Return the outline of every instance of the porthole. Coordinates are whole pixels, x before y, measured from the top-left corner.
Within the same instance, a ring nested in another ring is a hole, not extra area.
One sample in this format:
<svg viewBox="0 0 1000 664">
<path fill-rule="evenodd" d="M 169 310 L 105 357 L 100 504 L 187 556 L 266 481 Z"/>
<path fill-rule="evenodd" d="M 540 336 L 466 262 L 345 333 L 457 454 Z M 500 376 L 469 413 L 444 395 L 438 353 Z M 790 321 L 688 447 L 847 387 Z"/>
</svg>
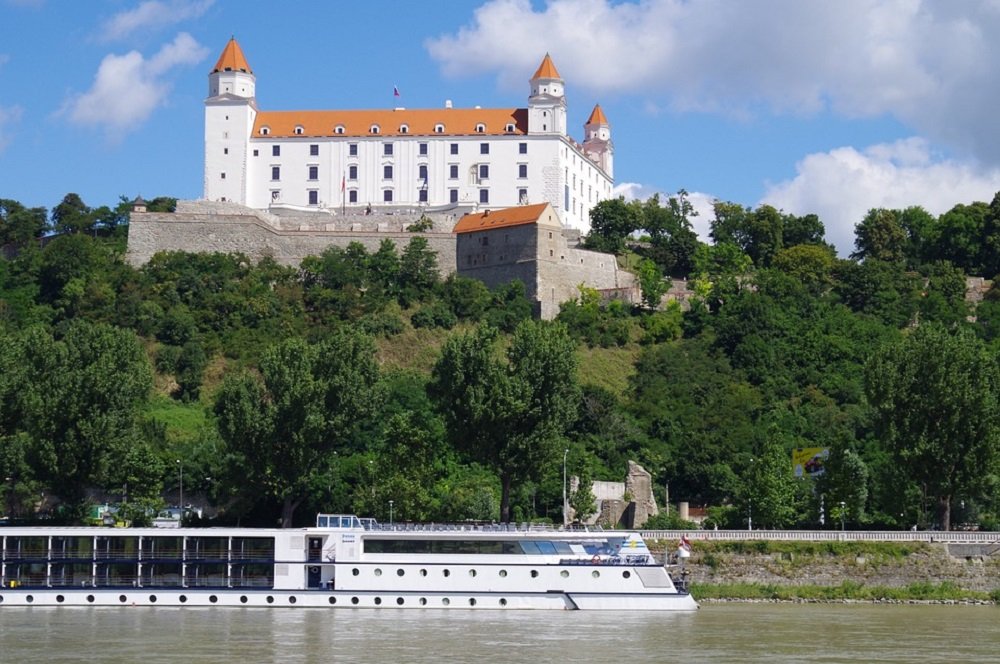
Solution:
<svg viewBox="0 0 1000 664">
<path fill-rule="evenodd" d="M 63 603 L 65 600 L 64 596 L 60 594 L 61 595 L 57 595 L 56 599 L 57 603 Z"/>
<path fill-rule="evenodd" d="M 374 575 L 377 577 L 378 577 L 382 575 L 382 570 L 378 568 L 377 567 L 374 571 Z"/>
<path fill-rule="evenodd" d="M 421 575 L 419 576 L 426 577 L 427 575 L 427 570 L 425 569 L 421 569 L 419 573 Z"/>
<path fill-rule="evenodd" d="M 375 597 L 374 600 L 375 605 L 377 606 L 381 605 L 382 601 L 380 597 Z"/>
<path fill-rule="evenodd" d="M 443 572 L 443 576 L 445 577 L 449 577 L 450 575 L 450 570 L 446 569 L 444 569 Z"/>
<path fill-rule="evenodd" d="M 397 570 L 397 576 L 399 576 L 401 577 L 405 575 L 405 573 L 404 569 L 400 568 L 398 569 Z"/>
<path fill-rule="evenodd" d="M 507 605 L 507 601 L 505 598 L 501 598 L 499 601 L 499 603 L 501 607 L 505 607 Z"/>
<path fill-rule="evenodd" d="M 149 600 L 151 603 L 155 603 L 157 600 L 157 599 L 156 595 L 151 595 L 149 596 Z"/>
<path fill-rule="evenodd" d="M 4 599 L 2 595 L 0 595 L 0 603 L 3 603 Z"/>
<path fill-rule="evenodd" d="M 274 600 L 274 597 L 272 596 L 267 596 L 266 601 L 269 604 L 273 604 Z"/>
<path fill-rule="evenodd" d="M 211 595 L 209 598 L 210 603 L 217 603 L 218 599 L 219 598 L 215 595 Z"/>
<path fill-rule="evenodd" d="M 247 596 L 244 595 L 240 597 L 240 602 L 244 604 L 245 604 L 249 601 L 248 600 Z"/>
<path fill-rule="evenodd" d="M 419 600 L 419 604 L 424 607 L 427 603 L 427 599 L 423 597 L 422 596 Z"/>
<path fill-rule="evenodd" d="M 404 598 L 400 597 L 398 597 L 396 601 L 397 605 L 401 606 L 404 605 Z"/>
<path fill-rule="evenodd" d="M 501 569 L 498 574 L 499 574 L 500 577 L 507 577 L 507 571 L 503 569 Z"/>
<path fill-rule="evenodd" d="M 600 576 L 600 572 L 596 570 L 592 571 L 592 577 L 595 578 L 599 578 Z"/>
<path fill-rule="evenodd" d="M 530 575 L 533 578 L 537 578 L 538 576 L 538 571 L 536 570 L 531 570 Z"/>
<path fill-rule="evenodd" d="M 360 574 L 360 570 L 357 568 L 353 568 L 352 570 L 352 574 L 353 576 L 357 576 Z"/>
<path fill-rule="evenodd" d="M 294 604 L 297 602 L 297 598 L 294 596 L 290 596 L 288 601 L 289 601 L 290 604 Z"/>
<path fill-rule="evenodd" d="M 359 598 L 355 596 L 356 597 L 352 597 L 351 601 L 353 605 L 357 605 L 359 602 Z"/>
<path fill-rule="evenodd" d="M 33 595 L 27 595 L 26 598 L 27 603 L 33 603 L 34 600 Z"/>
<path fill-rule="evenodd" d="M 469 576 L 472 577 L 476 577 L 477 575 L 477 571 L 474 569 L 470 569 L 469 572 Z"/>
<path fill-rule="evenodd" d="M 568 578 L 569 574 L 568 570 L 563 570 L 560 572 L 560 576 L 563 578 Z"/>
<path fill-rule="evenodd" d="M 623 578 L 627 579 L 631 577 L 631 572 L 626 570 L 627 571 L 623 571 L 623 575 L 622 573 Z"/>
<path fill-rule="evenodd" d="M 128 600 L 127 599 L 126 595 L 120 595 L 119 598 L 120 603 L 124 603 Z"/>
<path fill-rule="evenodd" d="M 92 603 L 95 601 L 95 597 L 92 595 L 88 595 L 86 599 L 87 599 L 88 603 Z"/>
<path fill-rule="evenodd" d="M 449 606 L 450 604 L 450 599 L 446 597 L 444 598 L 442 598 L 442 604 L 445 606 Z"/>
<path fill-rule="evenodd" d="M 469 601 L 469 605 L 471 606 L 475 606 L 476 604 L 476 599 L 474 598 L 470 598 Z"/>
<path fill-rule="evenodd" d="M 334 605 L 336 604 L 336 597 L 332 596 L 328 598 L 328 600 L 329 604 Z"/>
<path fill-rule="evenodd" d="M 187 597 L 186 595 L 180 595 L 179 597 L 179 601 L 182 603 L 186 603 L 188 598 Z"/>
</svg>

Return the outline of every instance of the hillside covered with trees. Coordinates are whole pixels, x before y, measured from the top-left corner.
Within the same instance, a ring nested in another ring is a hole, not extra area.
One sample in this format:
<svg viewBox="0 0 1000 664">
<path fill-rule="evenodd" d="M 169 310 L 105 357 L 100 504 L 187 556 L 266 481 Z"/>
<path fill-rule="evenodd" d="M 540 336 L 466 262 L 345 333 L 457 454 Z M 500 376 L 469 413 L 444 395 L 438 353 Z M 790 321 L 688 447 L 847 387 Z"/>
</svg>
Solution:
<svg viewBox="0 0 1000 664">
<path fill-rule="evenodd" d="M 856 252 L 838 259 L 817 217 L 717 202 L 710 243 L 701 243 L 691 228 L 692 209 L 681 192 L 664 200 L 602 202 L 594 209 L 588 247 L 613 252 L 639 276 L 643 304 L 634 307 L 583 288 L 552 323 L 535 321 L 520 283 L 491 290 L 476 280 L 438 276 L 436 258 L 419 239 L 402 246 L 333 248 L 292 268 L 235 255 L 164 253 L 137 270 L 124 262 L 129 205 L 92 208 L 70 193 L 50 211 L 0 199 L 0 476 L 4 513 L 13 518 L 79 520 L 90 500 L 110 498 L 140 522 L 177 492 L 183 474 L 185 496 L 216 505 L 224 522 L 308 524 L 317 510 L 369 515 L 413 521 L 561 519 L 563 450 L 570 473 L 584 480 L 620 480 L 629 458 L 640 462 L 675 499 L 710 506 L 711 521 L 721 526 L 790 527 L 832 526 L 904 528 L 976 523 L 995 529 L 1000 515 L 997 339 L 1000 335 L 1000 288 L 991 288 L 974 308 L 966 301 L 966 276 L 993 278 L 1000 272 L 1000 201 L 960 203 L 938 218 L 919 208 L 870 211 L 856 226 Z M 825 474 L 816 481 L 792 477 L 789 451 L 804 447 L 830 448 Z M 686 279 L 694 293 L 689 308 L 659 304 L 669 285 L 663 276 Z M 571 500 L 580 513 L 593 508 L 585 490 Z M 159 197 L 150 207 L 169 210 L 174 201 Z"/>
</svg>

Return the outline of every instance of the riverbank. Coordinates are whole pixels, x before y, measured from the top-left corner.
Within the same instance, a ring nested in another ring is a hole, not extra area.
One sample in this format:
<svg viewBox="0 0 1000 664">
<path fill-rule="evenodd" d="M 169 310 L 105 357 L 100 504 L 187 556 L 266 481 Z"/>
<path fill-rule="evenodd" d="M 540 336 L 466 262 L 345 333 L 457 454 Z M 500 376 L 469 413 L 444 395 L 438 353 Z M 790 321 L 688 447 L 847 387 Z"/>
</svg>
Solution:
<svg viewBox="0 0 1000 664">
<path fill-rule="evenodd" d="M 862 602 L 869 603 L 1000 603 L 1000 556 L 992 548 L 939 543 L 897 542 L 805 542 L 745 541 L 695 541 L 690 556 L 683 563 L 693 596 L 701 601 Z M 676 542 L 660 541 L 658 547 L 669 555 L 675 550 Z"/>
</svg>

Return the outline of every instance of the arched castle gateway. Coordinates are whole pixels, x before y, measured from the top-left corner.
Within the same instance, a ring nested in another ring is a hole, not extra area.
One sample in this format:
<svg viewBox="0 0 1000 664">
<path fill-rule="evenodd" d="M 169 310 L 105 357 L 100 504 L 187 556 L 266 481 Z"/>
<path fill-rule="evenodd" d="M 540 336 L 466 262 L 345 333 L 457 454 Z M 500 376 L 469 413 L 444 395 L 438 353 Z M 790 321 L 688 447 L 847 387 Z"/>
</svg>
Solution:
<svg viewBox="0 0 1000 664">
<path fill-rule="evenodd" d="M 129 242 L 129 261 L 141 265 L 157 250 L 240 251 L 256 258 L 267 254 L 289 265 L 331 246 L 359 241 L 373 249 L 387 236 L 401 249 L 414 234 L 405 230 L 424 214 L 434 222 L 431 230 L 420 233 L 438 253 L 442 271 L 480 277 L 492 285 L 515 278 L 524 280 L 543 317 L 555 316 L 559 302 L 574 297 L 578 283 L 602 289 L 631 287 L 631 275 L 618 272 L 614 259 L 574 248 L 592 207 L 613 195 L 613 149 L 609 123 L 600 106 L 596 106 L 585 125 L 582 145 L 568 136 L 565 84 L 548 54 L 531 78 L 527 108 L 454 108 L 450 101 L 436 109 L 261 111 L 256 104 L 256 78 L 239 44 L 231 38 L 209 75 L 209 95 L 205 102 L 205 150 L 204 201 L 181 202 L 175 214 L 133 213 Z M 530 223 L 555 244 L 535 243 L 537 251 L 518 255 L 487 250 L 475 265 L 455 258 L 462 239 L 454 227 L 464 215 L 524 206 L 547 210 Z"/>
</svg>

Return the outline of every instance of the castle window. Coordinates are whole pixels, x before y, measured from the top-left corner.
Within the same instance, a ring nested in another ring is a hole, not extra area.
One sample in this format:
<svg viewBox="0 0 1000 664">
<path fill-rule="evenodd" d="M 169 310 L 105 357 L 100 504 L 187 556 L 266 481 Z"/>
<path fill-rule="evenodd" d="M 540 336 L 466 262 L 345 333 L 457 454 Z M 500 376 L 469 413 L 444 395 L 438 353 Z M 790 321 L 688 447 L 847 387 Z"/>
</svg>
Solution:
<svg viewBox="0 0 1000 664">
<path fill-rule="evenodd" d="M 426 181 L 428 177 L 428 166 L 425 164 L 420 164 L 418 167 L 418 178 L 423 181 Z"/>
<path fill-rule="evenodd" d="M 349 193 L 349 202 L 353 203 L 357 203 L 358 199 L 358 191 L 352 189 Z"/>
<path fill-rule="evenodd" d="M 272 148 L 272 156 L 280 156 L 280 145 L 273 145 Z"/>
<path fill-rule="evenodd" d="M 318 166 L 310 165 L 308 168 L 308 180 L 318 180 Z"/>
<path fill-rule="evenodd" d="M 420 189 L 418 193 L 418 201 L 424 203 L 428 202 L 428 191 L 425 189 Z"/>
<path fill-rule="evenodd" d="M 450 146 L 450 154 L 453 155 L 458 155 L 459 151 L 459 147 L 458 143 L 451 143 Z"/>
<path fill-rule="evenodd" d="M 357 180 L 358 176 L 358 169 L 357 165 L 350 165 L 348 171 L 348 175 L 349 179 L 353 180 Z"/>
<path fill-rule="evenodd" d="M 350 143 L 349 146 L 349 151 L 348 149 L 349 156 L 357 156 L 358 154 L 358 144 L 356 143 Z"/>
<path fill-rule="evenodd" d="M 489 179 L 489 164 L 480 164 L 479 167 L 479 180 Z"/>
<path fill-rule="evenodd" d="M 229 152 L 228 148 L 224 148 L 224 154 L 227 155 L 229 154 Z"/>
<path fill-rule="evenodd" d="M 334 129 L 334 133 L 337 134 L 344 134 L 345 132 L 345 127 L 342 125 L 337 125 Z"/>
<path fill-rule="evenodd" d="M 302 135 L 304 132 L 304 128 L 301 126 L 296 126 L 293 132 L 297 135 Z"/>
<path fill-rule="evenodd" d="M 407 134 L 408 132 L 408 125 L 404 124 L 400 126 L 399 131 L 400 134 Z"/>
<path fill-rule="evenodd" d="M 480 123 L 476 125 L 475 129 L 476 133 L 485 133 L 486 128 L 485 124 Z"/>
<path fill-rule="evenodd" d="M 489 189 L 479 189 L 479 203 L 484 204 L 489 203 Z"/>
<path fill-rule="evenodd" d="M 308 205 L 318 205 L 318 190 L 308 190 Z"/>
<path fill-rule="evenodd" d="M 271 180 L 276 181 L 280 180 L 280 166 L 272 166 L 271 171 Z"/>
<path fill-rule="evenodd" d="M 457 203 L 459 199 L 459 193 L 457 189 L 449 189 L 449 199 L 451 203 Z"/>
<path fill-rule="evenodd" d="M 383 146 L 383 156 L 393 156 L 393 143 L 384 143 Z"/>
<path fill-rule="evenodd" d="M 259 130 L 261 135 L 269 135 L 270 131 L 269 127 L 265 126 Z"/>
<path fill-rule="evenodd" d="M 508 133 L 513 133 L 515 130 L 515 125 L 510 123 L 506 125 L 505 130 Z"/>
<path fill-rule="evenodd" d="M 518 164 L 518 178 L 527 178 L 528 176 L 527 170 L 528 168 L 527 164 Z"/>
<path fill-rule="evenodd" d="M 457 164 L 451 164 L 449 167 L 449 179 L 458 179 L 458 168 L 459 168 Z"/>
<path fill-rule="evenodd" d="M 426 143 L 420 143 L 419 146 L 419 155 L 424 156 L 428 155 L 428 144 Z"/>
<path fill-rule="evenodd" d="M 373 134 L 378 134 L 380 133 L 380 129 L 379 125 L 375 124 L 370 127 L 370 133 Z"/>
<path fill-rule="evenodd" d="M 383 201 L 390 204 L 393 200 L 393 189 L 385 189 L 383 192 Z"/>
<path fill-rule="evenodd" d="M 318 144 L 313 144 L 311 145 L 310 146 L 310 156 L 318 156 L 319 154 L 319 148 Z"/>
<path fill-rule="evenodd" d="M 487 155 L 490 153 L 489 144 L 490 143 L 481 143 L 480 146 L 480 154 Z"/>
<path fill-rule="evenodd" d="M 221 174 L 221 179 L 226 179 L 226 174 L 227 173 L 223 172 Z"/>
<path fill-rule="evenodd" d="M 258 149 L 254 149 L 253 152 L 253 156 L 255 157 L 259 156 L 259 151 Z"/>
<path fill-rule="evenodd" d="M 385 165 L 383 168 L 383 179 L 393 179 L 393 165 Z"/>
<path fill-rule="evenodd" d="M 528 145 L 526 142 L 522 142 L 520 143 L 519 144 L 519 154 L 527 154 L 528 152 Z"/>
<path fill-rule="evenodd" d="M 524 205 L 528 203 L 528 189 L 518 189 L 518 196 L 519 204 Z"/>
<path fill-rule="evenodd" d="M 444 125 L 439 123 L 440 124 L 436 124 L 434 128 L 434 132 L 440 134 L 440 133 L 444 133 L 445 127 Z"/>
</svg>

